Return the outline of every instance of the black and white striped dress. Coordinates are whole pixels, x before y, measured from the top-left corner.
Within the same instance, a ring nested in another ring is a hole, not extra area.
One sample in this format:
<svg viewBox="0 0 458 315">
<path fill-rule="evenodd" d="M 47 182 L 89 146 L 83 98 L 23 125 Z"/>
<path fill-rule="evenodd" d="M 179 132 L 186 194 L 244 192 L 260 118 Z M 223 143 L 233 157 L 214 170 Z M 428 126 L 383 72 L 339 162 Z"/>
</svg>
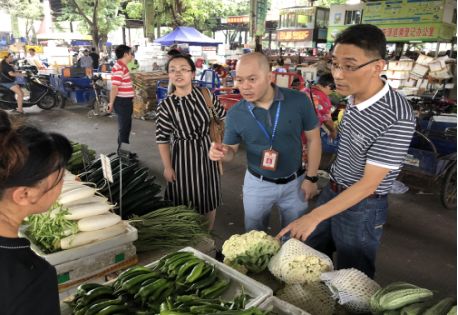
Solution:
<svg viewBox="0 0 458 315">
<path fill-rule="evenodd" d="M 159 104 L 156 119 L 156 143 L 161 144 L 171 143 L 172 165 L 175 171 L 177 179 L 175 182 L 167 184 L 165 199 L 171 201 L 176 205 L 191 205 L 199 214 L 204 214 L 217 208 L 221 203 L 221 193 L 220 176 L 217 163 L 212 161 L 207 157 L 211 142 L 209 135 L 210 115 L 203 94 L 199 88 L 194 87 L 189 95 L 182 97 L 171 95 Z M 212 95 L 213 106 L 215 115 L 221 119 L 225 118 L 226 112 L 217 99 Z"/>
</svg>

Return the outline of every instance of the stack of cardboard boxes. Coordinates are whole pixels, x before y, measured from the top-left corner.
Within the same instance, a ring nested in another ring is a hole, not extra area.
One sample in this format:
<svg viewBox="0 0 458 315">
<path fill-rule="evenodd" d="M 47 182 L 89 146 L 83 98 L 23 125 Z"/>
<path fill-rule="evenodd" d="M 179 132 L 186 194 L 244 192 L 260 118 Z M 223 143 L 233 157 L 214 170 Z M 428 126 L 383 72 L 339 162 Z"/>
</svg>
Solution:
<svg viewBox="0 0 458 315">
<path fill-rule="evenodd" d="M 167 73 L 163 71 L 153 71 L 151 72 L 140 72 L 132 73 L 131 75 L 135 91 L 134 104 L 134 117 L 141 119 L 145 118 L 146 114 L 154 110 L 157 105 L 156 94 L 156 88 L 158 80 L 164 80 L 168 79 Z"/>
<path fill-rule="evenodd" d="M 435 58 L 420 54 L 416 61 L 409 59 L 401 59 L 398 61 L 389 61 L 386 69 L 384 72 L 388 79 L 389 84 L 399 92 L 405 95 L 419 95 L 423 94 L 430 89 L 439 89 L 444 88 L 444 83 L 453 78 L 455 60 L 447 57 L 448 56 Z M 446 89 L 451 89 L 454 87 L 453 83 L 447 83 L 445 86 Z"/>
</svg>

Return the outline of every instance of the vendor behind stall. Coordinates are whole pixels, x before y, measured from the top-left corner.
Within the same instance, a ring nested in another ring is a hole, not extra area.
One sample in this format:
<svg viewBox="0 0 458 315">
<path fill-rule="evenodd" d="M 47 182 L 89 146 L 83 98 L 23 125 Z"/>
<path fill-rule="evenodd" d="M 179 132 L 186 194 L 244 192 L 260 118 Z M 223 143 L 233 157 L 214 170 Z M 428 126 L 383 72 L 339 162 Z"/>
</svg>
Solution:
<svg viewBox="0 0 458 315">
<path fill-rule="evenodd" d="M 30 215 L 46 211 L 55 201 L 60 194 L 66 165 L 72 153 L 72 149 L 68 140 L 59 134 L 43 132 L 34 127 L 21 124 L 17 119 L 13 120 L 5 111 L 0 110 L 0 261 L 0 312 L 4 315 L 54 315 L 60 314 L 58 290 L 56 271 L 50 264 L 33 252 L 27 239 L 18 237 L 19 228 L 24 219 Z"/>
</svg>

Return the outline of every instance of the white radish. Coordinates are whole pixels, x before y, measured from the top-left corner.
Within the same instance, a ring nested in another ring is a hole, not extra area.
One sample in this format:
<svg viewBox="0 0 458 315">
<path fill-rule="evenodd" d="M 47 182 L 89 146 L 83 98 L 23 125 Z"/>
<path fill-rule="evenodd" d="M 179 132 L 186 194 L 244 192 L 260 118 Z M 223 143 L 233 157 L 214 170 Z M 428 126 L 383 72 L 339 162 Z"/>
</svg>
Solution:
<svg viewBox="0 0 458 315">
<path fill-rule="evenodd" d="M 82 186 L 82 187 L 63 193 L 59 196 L 59 203 L 60 203 L 64 206 L 72 202 L 93 196 L 96 192 L 96 189 L 88 187 L 89 186 Z"/>
<path fill-rule="evenodd" d="M 81 183 L 73 182 L 71 183 L 64 183 L 63 187 L 62 188 L 62 192 L 60 193 L 64 193 L 78 188 L 80 188 L 84 185 Z"/>
<path fill-rule="evenodd" d="M 123 221 L 117 224 L 101 230 L 86 232 L 80 232 L 74 235 L 63 238 L 60 242 L 61 249 L 67 249 L 84 245 L 98 241 L 108 239 L 121 234 L 126 231 L 126 227 Z"/>
<path fill-rule="evenodd" d="M 109 204 L 105 202 L 104 203 L 96 202 L 90 202 L 88 203 L 79 204 L 68 207 L 68 214 L 64 216 L 65 219 L 72 220 L 79 220 L 88 217 L 100 215 L 106 213 L 115 206 Z"/>
<path fill-rule="evenodd" d="M 100 230 L 114 225 L 121 221 L 121 217 L 113 213 L 107 213 L 105 214 L 97 215 L 84 218 L 78 221 L 78 229 L 83 232 Z"/>
<path fill-rule="evenodd" d="M 90 203 L 96 203 L 109 204 L 108 201 L 108 199 L 106 197 L 97 195 L 95 195 L 82 199 L 76 200 L 72 202 L 66 203 L 66 205 L 65 206 L 69 208 L 74 206 L 79 205 Z"/>
</svg>

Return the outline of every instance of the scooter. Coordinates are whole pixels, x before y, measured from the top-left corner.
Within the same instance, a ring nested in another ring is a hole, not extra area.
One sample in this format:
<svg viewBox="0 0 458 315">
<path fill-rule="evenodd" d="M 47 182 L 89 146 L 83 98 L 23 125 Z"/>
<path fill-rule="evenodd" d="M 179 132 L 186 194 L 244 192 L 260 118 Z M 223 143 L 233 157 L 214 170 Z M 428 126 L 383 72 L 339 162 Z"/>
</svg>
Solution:
<svg viewBox="0 0 458 315">
<path fill-rule="evenodd" d="M 36 105 L 41 108 L 47 110 L 51 109 L 55 106 L 57 102 L 56 93 L 52 87 L 43 82 L 39 80 L 38 76 L 33 74 L 30 72 L 26 72 L 26 76 L 24 77 L 25 83 L 23 87 L 30 92 L 30 98 L 24 97 L 23 107 L 30 107 Z M 9 89 L 1 85 L 0 86 L 0 109 L 14 109 L 17 107 L 17 103 L 15 93 Z"/>
</svg>

